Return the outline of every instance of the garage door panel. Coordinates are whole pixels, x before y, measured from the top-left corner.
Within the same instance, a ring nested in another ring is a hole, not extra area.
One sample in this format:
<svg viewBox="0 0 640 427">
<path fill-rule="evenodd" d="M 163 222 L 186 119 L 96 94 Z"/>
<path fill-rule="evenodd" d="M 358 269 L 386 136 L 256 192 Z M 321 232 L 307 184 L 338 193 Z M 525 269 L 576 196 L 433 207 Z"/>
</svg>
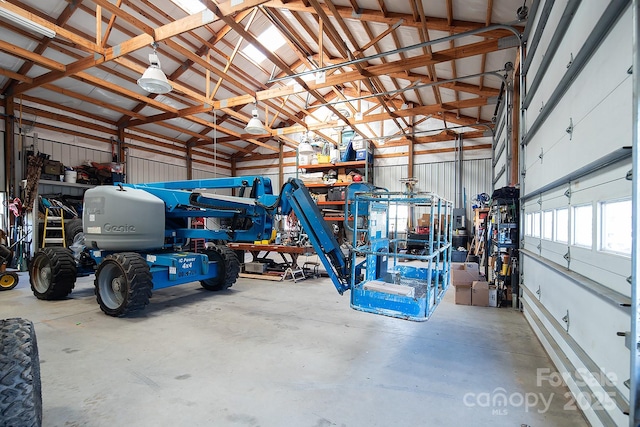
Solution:
<svg viewBox="0 0 640 427">
<path fill-rule="evenodd" d="M 523 267 L 536 274 L 528 275 L 525 286 L 534 295 L 539 295 L 539 300 L 554 319 L 567 326 L 563 318 L 568 315 L 568 334 L 581 346 L 599 366 L 615 373 L 617 377 L 621 379 L 619 386 L 624 391 L 623 381 L 629 377 L 629 353 L 625 346 L 624 338 L 617 336 L 617 332 L 628 330 L 629 325 L 628 310 L 605 302 L 592 292 L 555 273 L 550 269 L 525 256 Z M 596 312 L 592 307 L 598 307 Z"/>
<path fill-rule="evenodd" d="M 569 338 L 562 327 L 555 319 L 547 317 L 545 309 L 536 301 L 535 297 L 529 293 L 524 297 L 524 315 L 553 361 L 557 368 L 557 374 L 563 378 L 574 397 L 562 396 L 567 399 L 566 410 L 577 410 L 581 409 L 591 425 L 620 426 L 627 424 L 629 418 L 625 414 L 628 410 L 628 391 L 622 384 L 623 380 L 619 378 L 617 373 L 613 372 L 608 368 L 599 366 L 590 358 L 586 359 L 579 357 L 577 353 L 585 354 L 578 344 Z M 553 373 L 546 376 L 546 371 L 541 371 L 539 380 L 551 380 Z M 571 405 L 579 398 L 582 405 Z"/>
<path fill-rule="evenodd" d="M 541 249 L 539 255 L 551 261 L 566 267 L 567 265 L 567 260 L 565 259 L 565 255 L 568 251 L 568 247 L 566 244 L 562 244 L 555 242 L 545 240 L 541 240 Z"/>
<path fill-rule="evenodd" d="M 538 68 L 531 68 L 528 73 L 527 79 L 530 85 L 534 79 L 541 79 L 540 84 L 531 101 L 530 105 L 531 115 L 527 117 L 527 123 L 531 124 L 540 113 L 541 106 L 546 104 L 570 66 L 572 60 L 582 48 L 589 35 L 596 25 L 599 18 L 607 6 L 607 2 L 581 2 L 575 15 L 546 72 L 542 75 L 538 75 Z M 617 69 L 626 70 L 630 64 L 620 67 L 620 63 L 627 59 L 631 50 L 630 39 L 624 39 L 625 29 L 631 25 L 631 14 L 629 9 L 612 30 L 612 34 L 603 42 L 598 51 L 591 60 L 597 62 L 594 66 L 582 72 L 574 84 L 583 89 L 588 88 L 594 92 L 594 99 L 601 99 L 604 93 L 610 92 L 618 83 L 619 79 L 604 81 L 602 74 L 593 76 L 604 69 L 612 70 Z M 538 51 L 546 52 L 551 36 L 555 30 L 555 26 L 546 26 Z M 550 20 L 563 12 L 565 8 L 565 4 L 560 5 L 555 2 Z M 584 107 L 588 110 L 593 106 L 587 103 Z M 583 86 L 594 83 L 599 86 Z M 584 115 L 576 113 L 580 118 Z"/>
</svg>

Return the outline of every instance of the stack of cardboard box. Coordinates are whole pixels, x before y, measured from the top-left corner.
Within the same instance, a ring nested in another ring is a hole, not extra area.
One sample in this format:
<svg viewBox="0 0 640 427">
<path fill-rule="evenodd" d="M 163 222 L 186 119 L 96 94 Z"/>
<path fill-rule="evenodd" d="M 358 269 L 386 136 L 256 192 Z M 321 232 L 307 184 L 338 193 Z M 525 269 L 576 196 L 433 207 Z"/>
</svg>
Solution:
<svg viewBox="0 0 640 427">
<path fill-rule="evenodd" d="M 479 267 L 477 263 L 452 263 L 451 269 L 452 271 L 452 283 L 455 288 L 455 304 L 463 305 L 486 306 L 497 307 L 497 294 L 495 286 L 490 284 L 479 274 Z"/>
</svg>

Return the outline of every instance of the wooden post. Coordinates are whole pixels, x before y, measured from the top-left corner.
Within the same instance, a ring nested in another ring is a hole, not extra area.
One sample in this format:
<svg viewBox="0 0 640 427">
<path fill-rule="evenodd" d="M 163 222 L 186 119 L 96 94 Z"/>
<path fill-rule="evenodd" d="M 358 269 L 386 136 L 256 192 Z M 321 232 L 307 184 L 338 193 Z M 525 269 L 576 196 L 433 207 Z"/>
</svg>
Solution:
<svg viewBox="0 0 640 427">
<path fill-rule="evenodd" d="M 408 164 L 407 178 L 414 178 L 414 140 L 413 135 L 407 138 L 409 143 L 408 146 L 408 161 L 407 166 Z M 409 129 L 412 134 L 414 130 L 413 124 L 415 116 L 408 117 L 409 125 Z M 413 108 L 412 103 L 408 108 Z"/>
<path fill-rule="evenodd" d="M 192 180 L 193 178 L 193 170 L 192 153 L 193 155 L 192 148 L 192 144 L 187 144 L 186 151 L 186 162 L 187 176 L 187 180 Z"/>
<path fill-rule="evenodd" d="M 120 163 L 124 163 L 125 159 L 125 146 L 124 148 L 125 140 L 125 135 L 126 137 L 125 128 L 123 127 L 119 127 L 118 129 L 117 138 L 118 142 L 117 146 L 118 150 L 117 155 L 118 160 Z"/>
<path fill-rule="evenodd" d="M 236 176 L 237 168 L 237 161 L 235 157 L 232 157 L 231 160 L 231 176 L 234 177 Z M 238 195 L 236 194 L 236 190 L 234 187 L 232 190 L 232 195 L 234 196 Z"/>
<path fill-rule="evenodd" d="M 15 123 L 14 99 L 11 95 L 5 98 L 5 128 L 4 151 L 4 157 L 5 169 L 3 187 L 3 191 L 7 191 L 7 197 L 12 197 L 17 194 L 17 190 L 15 187 L 15 163 L 14 152 L 15 142 L 14 121 Z"/>
<path fill-rule="evenodd" d="M 279 186 L 282 187 L 284 178 L 284 169 L 283 164 L 284 160 L 284 156 L 283 152 L 284 148 L 284 144 L 282 140 L 280 140 L 279 143 L 279 150 L 280 148 L 279 155 Z"/>
</svg>

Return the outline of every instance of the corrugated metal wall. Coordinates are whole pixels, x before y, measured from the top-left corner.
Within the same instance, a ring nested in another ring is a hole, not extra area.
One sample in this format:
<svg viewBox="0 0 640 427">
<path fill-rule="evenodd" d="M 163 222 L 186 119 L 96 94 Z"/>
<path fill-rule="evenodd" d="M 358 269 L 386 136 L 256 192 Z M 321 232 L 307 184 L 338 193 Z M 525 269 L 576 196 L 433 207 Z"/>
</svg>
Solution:
<svg viewBox="0 0 640 427">
<path fill-rule="evenodd" d="M 173 161 L 165 156 L 141 157 L 147 153 L 138 150 L 128 157 L 127 181 L 133 183 L 164 181 L 185 180 L 187 176 L 185 162 Z M 52 160 L 61 161 L 65 166 L 74 167 L 88 162 L 107 163 L 112 161 L 112 153 L 104 149 L 95 148 L 88 146 L 64 143 L 40 138 L 36 142 L 38 151 L 49 155 Z M 24 143 L 28 150 L 34 143 L 34 134 L 25 136 Z M 17 174 L 22 177 L 21 163 L 16 156 Z M 19 136 L 15 136 L 18 141 Z"/>
<path fill-rule="evenodd" d="M 187 180 L 187 175 L 186 167 L 181 165 L 158 161 L 145 158 L 130 156 L 128 160 L 127 171 L 127 182 L 134 183 L 156 182 L 163 181 L 172 181 Z"/>
<path fill-rule="evenodd" d="M 442 162 L 438 163 L 427 163 L 414 165 L 414 175 L 418 180 L 417 189 L 420 191 L 433 192 L 449 200 L 456 201 L 456 173 L 455 162 Z M 491 176 L 491 158 L 483 159 L 463 160 L 463 178 L 462 187 L 466 201 L 464 206 L 467 211 L 467 221 L 472 217 L 472 198 L 479 193 L 491 193 L 492 189 Z M 375 171 L 374 180 L 375 185 L 386 188 L 391 191 L 403 191 L 404 189 L 400 179 L 408 177 L 407 166 L 396 167 L 377 167 Z"/>
</svg>

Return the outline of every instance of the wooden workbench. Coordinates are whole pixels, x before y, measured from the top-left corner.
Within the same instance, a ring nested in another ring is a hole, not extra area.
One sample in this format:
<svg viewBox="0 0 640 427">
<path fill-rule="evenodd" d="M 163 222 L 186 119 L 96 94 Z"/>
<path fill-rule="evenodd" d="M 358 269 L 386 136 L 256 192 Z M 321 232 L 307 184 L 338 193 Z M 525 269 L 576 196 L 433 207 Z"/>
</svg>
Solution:
<svg viewBox="0 0 640 427">
<path fill-rule="evenodd" d="M 255 262 L 266 259 L 268 255 L 272 252 L 280 254 L 281 257 L 288 268 L 298 269 L 297 259 L 301 255 L 311 255 L 314 253 L 314 249 L 310 246 L 306 246 L 302 247 L 298 246 L 279 245 L 271 244 L 263 245 L 265 244 L 237 243 L 228 243 L 227 246 L 233 250 L 240 250 L 248 252 L 252 255 L 252 261 Z M 289 261 L 285 256 L 286 253 L 292 258 Z M 262 251 L 265 254 L 261 255 Z"/>
</svg>

